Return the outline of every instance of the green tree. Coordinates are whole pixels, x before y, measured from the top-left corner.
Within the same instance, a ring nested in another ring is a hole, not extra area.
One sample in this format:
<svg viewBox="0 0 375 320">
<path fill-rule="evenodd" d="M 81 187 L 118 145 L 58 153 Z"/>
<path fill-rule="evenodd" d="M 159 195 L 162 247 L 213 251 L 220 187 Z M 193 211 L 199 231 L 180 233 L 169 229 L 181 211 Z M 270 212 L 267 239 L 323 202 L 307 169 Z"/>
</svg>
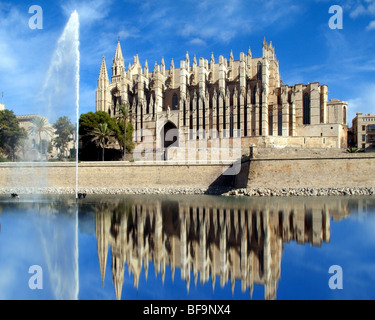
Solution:
<svg viewBox="0 0 375 320">
<path fill-rule="evenodd" d="M 126 160 L 126 151 L 130 152 L 133 148 L 132 136 L 133 134 L 133 127 L 131 123 L 129 123 L 129 120 L 132 115 L 132 113 L 128 104 L 126 105 L 120 105 L 118 111 L 119 109 L 119 115 L 118 117 L 120 130 L 122 134 L 122 135 L 118 137 L 118 141 L 121 148 L 123 152 L 123 160 Z"/>
<path fill-rule="evenodd" d="M 53 126 L 55 130 L 56 137 L 53 140 L 53 144 L 59 151 L 59 157 L 63 158 L 66 154 L 69 142 L 73 140 L 73 136 L 75 127 L 71 122 L 69 118 L 65 116 L 59 118 Z"/>
<path fill-rule="evenodd" d="M 33 135 L 34 136 L 38 135 L 39 149 L 39 150 L 41 158 L 43 154 L 46 154 L 46 152 L 42 152 L 47 150 L 47 148 L 43 148 L 43 137 L 47 137 L 47 139 L 53 135 L 54 131 L 52 127 L 48 122 L 46 118 L 37 116 L 39 117 L 34 118 L 29 129 L 29 134 Z"/>
<path fill-rule="evenodd" d="M 104 152 L 106 147 L 111 143 L 115 142 L 115 133 L 109 128 L 107 123 L 100 123 L 97 128 L 96 128 L 89 133 L 90 136 L 92 136 L 91 141 L 96 143 L 97 146 L 102 148 L 102 161 L 104 161 Z"/>
<path fill-rule="evenodd" d="M 109 129 L 113 132 L 116 139 L 121 135 L 121 131 L 118 124 L 115 119 L 110 117 L 108 113 L 101 111 L 95 112 L 89 112 L 81 115 L 79 121 L 79 133 L 80 139 L 82 146 L 79 150 L 81 160 L 93 160 L 97 155 L 97 147 L 92 140 L 91 132 L 97 128 L 99 124 L 103 124 L 106 123 Z"/>
<path fill-rule="evenodd" d="M 79 121 L 79 134 L 83 137 L 87 136 L 87 134 L 91 132 L 94 128 L 97 128 L 100 123 L 107 123 L 109 130 L 110 128 L 113 132 L 118 133 L 119 131 L 118 125 L 115 120 L 116 119 L 111 118 L 109 114 L 105 112 L 101 111 L 96 111 L 98 112 L 89 112 L 85 114 L 81 114 Z"/>
<path fill-rule="evenodd" d="M 26 138 L 27 134 L 24 128 L 20 127 L 17 119 L 12 110 L 4 110 L 0 112 L 0 152 L 4 153 L 8 158 L 9 160 L 14 161 L 16 160 L 16 152 L 20 144 L 21 140 Z"/>
</svg>

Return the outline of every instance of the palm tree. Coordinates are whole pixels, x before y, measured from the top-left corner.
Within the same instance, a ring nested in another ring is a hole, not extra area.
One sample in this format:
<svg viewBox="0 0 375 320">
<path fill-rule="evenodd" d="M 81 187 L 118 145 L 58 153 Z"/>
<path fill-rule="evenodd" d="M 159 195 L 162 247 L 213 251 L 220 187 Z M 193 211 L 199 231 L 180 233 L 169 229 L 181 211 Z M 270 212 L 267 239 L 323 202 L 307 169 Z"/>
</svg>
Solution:
<svg viewBox="0 0 375 320">
<path fill-rule="evenodd" d="M 110 143 L 114 142 L 115 140 L 114 136 L 114 132 L 109 128 L 107 123 L 100 123 L 96 128 L 88 134 L 94 137 L 91 140 L 91 142 L 95 142 L 97 146 L 102 148 L 102 161 L 104 161 L 104 155 L 105 147 Z"/>
<path fill-rule="evenodd" d="M 38 116 L 34 118 L 28 130 L 30 134 L 35 135 L 33 136 L 38 135 L 39 141 L 39 150 L 41 157 L 43 153 L 42 135 L 48 136 L 50 137 L 54 134 L 54 130 L 48 122 L 46 118 Z"/>
<path fill-rule="evenodd" d="M 128 120 L 132 114 L 132 113 L 128 104 L 124 105 L 120 105 L 118 110 L 120 114 L 118 118 L 119 119 L 123 120 L 124 124 L 124 140 L 123 155 L 123 159 L 125 162 L 126 158 L 126 135 Z"/>
</svg>

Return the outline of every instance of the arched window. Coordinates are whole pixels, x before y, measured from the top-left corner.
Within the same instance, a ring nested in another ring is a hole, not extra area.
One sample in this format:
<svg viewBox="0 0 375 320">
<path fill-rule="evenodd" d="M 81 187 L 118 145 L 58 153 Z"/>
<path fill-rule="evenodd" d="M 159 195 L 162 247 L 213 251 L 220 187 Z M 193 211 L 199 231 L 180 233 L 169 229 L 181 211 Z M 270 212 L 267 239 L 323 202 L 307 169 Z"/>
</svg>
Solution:
<svg viewBox="0 0 375 320">
<path fill-rule="evenodd" d="M 278 111 L 278 136 L 282 136 L 282 111 Z"/>
<path fill-rule="evenodd" d="M 164 126 L 161 131 L 161 134 L 162 144 L 164 148 L 167 148 L 172 145 L 176 147 L 178 147 L 179 142 L 178 139 L 178 132 L 177 128 L 172 122 L 168 121 Z"/>
<path fill-rule="evenodd" d="M 269 112 L 268 117 L 269 131 L 269 135 L 272 136 L 273 134 L 273 112 Z"/>
<path fill-rule="evenodd" d="M 177 110 L 178 108 L 178 99 L 177 94 L 174 94 L 172 98 L 172 110 Z"/>
<path fill-rule="evenodd" d="M 345 125 L 347 121 L 347 120 L 346 117 L 347 119 L 346 114 L 346 107 L 343 107 L 343 124 Z"/>
<path fill-rule="evenodd" d="M 232 138 L 234 135 L 234 117 L 233 112 L 230 112 L 230 116 L 229 131 L 230 129 L 229 136 Z"/>
<path fill-rule="evenodd" d="M 262 63 L 259 61 L 257 65 L 257 80 L 262 80 Z"/>
<path fill-rule="evenodd" d="M 252 91 L 252 102 L 251 100 L 252 104 L 254 104 L 256 103 L 256 88 L 254 87 Z"/>
<path fill-rule="evenodd" d="M 308 93 L 305 93 L 303 97 L 303 125 L 310 124 L 310 98 Z"/>
<path fill-rule="evenodd" d="M 183 126 L 186 126 L 186 112 L 187 114 L 186 109 L 186 101 L 183 101 Z"/>
<path fill-rule="evenodd" d="M 150 112 L 150 96 L 148 93 L 146 96 L 146 114 L 149 114 Z"/>
<path fill-rule="evenodd" d="M 194 81 L 195 81 L 193 73 L 190 77 L 190 83 L 188 84 L 193 85 L 194 85 Z"/>
</svg>

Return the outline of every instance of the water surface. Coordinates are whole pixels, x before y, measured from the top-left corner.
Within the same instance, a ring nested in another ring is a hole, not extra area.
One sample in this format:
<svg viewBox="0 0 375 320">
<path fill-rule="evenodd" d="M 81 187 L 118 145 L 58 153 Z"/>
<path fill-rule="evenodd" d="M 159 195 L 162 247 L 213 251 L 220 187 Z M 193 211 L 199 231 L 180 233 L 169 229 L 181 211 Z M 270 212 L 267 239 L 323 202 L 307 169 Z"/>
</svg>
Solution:
<svg viewBox="0 0 375 320">
<path fill-rule="evenodd" d="M 22 196 L 19 200 L 3 196 L 0 200 L 0 299 L 120 299 L 124 300 L 173 299 L 213 300 L 288 299 L 375 299 L 374 287 L 375 283 L 375 197 L 363 197 L 229 198 L 214 196 L 88 196 L 77 203 L 72 196 Z M 30 266 L 39 266 L 42 273 L 38 280 L 42 281 L 42 289 L 30 289 L 30 279 L 38 274 L 29 271 Z M 329 285 L 331 276 L 342 283 L 342 289 L 332 289 Z M 333 265 L 341 267 L 342 274 L 328 272 Z"/>
</svg>

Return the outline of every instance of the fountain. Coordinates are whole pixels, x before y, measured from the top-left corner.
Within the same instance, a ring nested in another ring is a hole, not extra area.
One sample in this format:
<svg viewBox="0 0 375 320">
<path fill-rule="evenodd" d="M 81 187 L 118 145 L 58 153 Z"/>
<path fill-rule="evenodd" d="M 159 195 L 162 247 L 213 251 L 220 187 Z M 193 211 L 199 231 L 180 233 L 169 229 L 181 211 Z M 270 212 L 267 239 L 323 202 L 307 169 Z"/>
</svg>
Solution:
<svg viewBox="0 0 375 320">
<path fill-rule="evenodd" d="M 55 244 L 54 250 L 50 250 L 48 255 L 46 251 L 46 259 L 51 253 L 55 252 L 56 256 L 54 262 L 53 260 L 48 264 L 50 273 L 51 283 L 54 288 L 56 299 L 78 299 L 79 285 L 78 262 L 79 255 L 78 250 L 78 207 L 77 203 L 78 195 L 78 172 L 79 108 L 80 59 L 79 42 L 79 17 L 77 11 L 74 11 L 65 27 L 63 32 L 59 39 L 49 67 L 43 90 L 44 95 L 47 99 L 47 105 L 49 116 L 52 111 L 55 114 L 59 105 L 55 102 L 60 101 L 67 103 L 66 99 L 61 99 L 66 94 L 69 98 L 74 91 L 75 101 L 70 101 L 75 107 L 76 126 L 75 143 L 76 154 L 75 169 L 75 195 L 76 201 L 74 219 L 72 214 L 70 223 L 72 227 L 74 247 L 69 253 L 69 243 L 63 243 L 59 251 Z M 73 254 L 73 266 L 68 267 L 67 262 L 70 254 Z M 65 253 L 67 259 L 61 259 L 61 252 Z M 65 232 L 61 232 L 61 239 L 66 239 Z M 71 87 L 71 80 L 72 76 L 74 80 Z M 58 270 L 63 272 L 57 276 Z M 65 113 L 67 108 L 63 108 Z M 62 279 L 65 274 L 65 279 Z M 67 270 L 74 270 L 72 272 Z"/>
<path fill-rule="evenodd" d="M 80 77 L 79 24 L 79 17 L 76 10 L 71 15 L 69 20 L 62 34 L 59 39 L 49 67 L 41 95 L 46 101 L 47 110 L 46 111 L 47 115 L 55 117 L 59 113 L 59 109 L 67 111 L 66 105 L 75 105 L 75 114 L 63 114 L 69 117 L 76 117 L 75 147 L 76 151 L 75 189 L 76 200 L 78 197 L 78 166 L 79 114 L 79 89 Z M 73 76 L 74 82 L 70 81 Z M 73 99 L 71 93 L 74 92 Z"/>
<path fill-rule="evenodd" d="M 58 41 L 49 66 L 41 95 L 45 101 L 46 109 L 43 113 L 52 118 L 59 116 L 61 111 L 70 118 L 76 117 L 76 123 L 75 146 L 76 150 L 75 173 L 75 203 L 65 200 L 64 205 L 68 206 L 70 214 L 65 214 L 65 209 L 57 210 L 55 215 L 50 213 L 42 216 L 37 223 L 36 229 L 40 230 L 39 234 L 40 244 L 44 258 L 42 262 L 47 269 L 45 273 L 52 291 L 53 298 L 67 300 L 78 299 L 79 287 L 78 258 L 79 258 L 78 245 L 78 149 L 79 93 L 80 71 L 79 30 L 79 17 L 76 10 L 71 15 Z M 43 172 L 39 169 L 33 173 L 35 182 L 43 181 L 43 187 L 49 187 L 47 179 L 36 174 Z M 67 175 L 61 178 L 68 180 L 70 184 L 73 176 L 73 166 L 67 166 Z M 76 111 L 66 114 L 69 110 L 66 105 L 73 105 Z M 49 228 L 42 228 L 42 225 L 54 225 Z M 47 166 L 41 163 L 42 168 L 47 171 Z M 49 233 L 45 230 L 54 230 Z"/>
</svg>

